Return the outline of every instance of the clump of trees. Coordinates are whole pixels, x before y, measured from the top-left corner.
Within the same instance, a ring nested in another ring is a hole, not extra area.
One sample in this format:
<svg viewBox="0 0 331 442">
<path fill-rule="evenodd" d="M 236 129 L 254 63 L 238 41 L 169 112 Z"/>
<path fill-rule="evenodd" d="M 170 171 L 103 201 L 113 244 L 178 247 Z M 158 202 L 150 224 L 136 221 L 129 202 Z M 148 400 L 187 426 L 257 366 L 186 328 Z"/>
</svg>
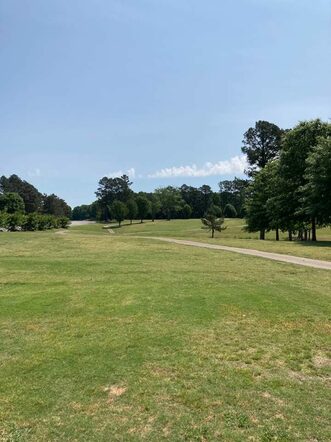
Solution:
<svg viewBox="0 0 331 442">
<path fill-rule="evenodd" d="M 32 231 L 37 230 L 43 230 L 55 228 L 67 228 L 71 214 L 71 208 L 65 201 L 54 194 L 48 195 L 40 193 L 33 185 L 23 180 L 16 175 L 12 175 L 8 177 L 4 176 L 0 177 L 0 228 L 11 231 L 20 230 Z"/>
<path fill-rule="evenodd" d="M 246 142 L 244 150 L 250 149 L 251 156 L 247 156 L 250 167 L 250 173 L 252 179 L 248 187 L 245 207 L 246 213 L 247 227 L 249 231 L 260 231 L 260 239 L 265 239 L 265 232 L 275 229 L 277 241 L 279 238 L 279 230 L 288 232 L 288 239 L 292 241 L 294 234 L 299 239 L 316 241 L 316 227 L 331 224 L 331 146 L 331 124 L 317 119 L 301 122 L 292 129 L 282 132 L 279 149 L 274 149 L 274 144 L 267 146 L 265 151 L 260 151 L 258 147 L 262 142 L 258 135 L 250 145 Z M 268 160 L 261 161 L 261 154 Z"/>
<path fill-rule="evenodd" d="M 53 229 L 64 228 L 68 228 L 70 220 L 66 217 L 57 217 L 53 215 L 47 215 L 34 212 L 27 214 L 20 212 L 8 213 L 4 211 L 0 213 L 0 228 L 10 231 L 32 231 Z"/>
</svg>

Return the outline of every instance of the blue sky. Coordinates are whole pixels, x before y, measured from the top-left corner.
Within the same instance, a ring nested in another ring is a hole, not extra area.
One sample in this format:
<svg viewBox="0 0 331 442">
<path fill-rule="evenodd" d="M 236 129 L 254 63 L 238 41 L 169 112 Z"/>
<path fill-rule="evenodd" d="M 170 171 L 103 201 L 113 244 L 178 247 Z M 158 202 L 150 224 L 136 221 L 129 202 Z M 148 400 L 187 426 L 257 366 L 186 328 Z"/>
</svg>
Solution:
<svg viewBox="0 0 331 442">
<path fill-rule="evenodd" d="M 98 179 L 106 175 L 130 171 L 136 190 L 151 190 L 162 185 L 187 183 L 193 185 L 209 184 L 216 189 L 218 181 L 242 175 L 244 164 L 240 151 L 242 134 L 259 119 L 269 120 L 287 129 L 300 120 L 319 117 L 325 120 L 331 117 L 331 53 L 331 0 L 96 0 L 0 0 L 0 131 L 1 175 L 15 173 L 31 182 L 43 192 L 57 194 L 73 205 L 92 202 Z"/>
</svg>

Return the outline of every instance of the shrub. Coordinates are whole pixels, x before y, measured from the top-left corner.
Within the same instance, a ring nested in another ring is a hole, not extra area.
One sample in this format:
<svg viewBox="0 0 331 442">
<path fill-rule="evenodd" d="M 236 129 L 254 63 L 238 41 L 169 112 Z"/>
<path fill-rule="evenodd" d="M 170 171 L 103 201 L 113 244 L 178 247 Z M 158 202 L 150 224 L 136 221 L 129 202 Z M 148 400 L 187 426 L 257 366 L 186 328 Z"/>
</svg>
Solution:
<svg viewBox="0 0 331 442">
<path fill-rule="evenodd" d="M 25 222 L 26 216 L 18 212 L 15 213 L 7 215 L 6 226 L 6 228 L 10 231 L 17 231 L 21 230 Z"/>
<path fill-rule="evenodd" d="M 224 216 L 228 218 L 235 218 L 237 216 L 237 212 L 234 206 L 230 204 L 226 204 L 225 208 L 224 209 Z"/>
<path fill-rule="evenodd" d="M 70 222 L 69 218 L 65 217 L 61 217 L 57 218 L 57 221 L 58 227 L 62 228 L 66 228 L 65 229 L 69 227 L 69 222 Z"/>
</svg>

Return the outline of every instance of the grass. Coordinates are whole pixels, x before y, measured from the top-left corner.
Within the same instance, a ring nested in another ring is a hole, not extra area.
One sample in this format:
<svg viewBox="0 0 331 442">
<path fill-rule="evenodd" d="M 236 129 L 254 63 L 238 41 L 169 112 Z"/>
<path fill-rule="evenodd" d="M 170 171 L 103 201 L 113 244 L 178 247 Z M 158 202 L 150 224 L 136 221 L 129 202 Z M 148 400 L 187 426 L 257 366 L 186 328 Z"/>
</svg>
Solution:
<svg viewBox="0 0 331 442">
<path fill-rule="evenodd" d="M 330 227 L 318 229 L 317 233 L 318 239 L 317 243 L 301 241 L 294 241 L 290 242 L 286 240 L 286 234 L 280 233 L 281 241 L 275 241 L 275 232 L 268 232 L 266 235 L 266 240 L 262 241 L 258 239 L 258 233 L 249 233 L 244 230 L 245 224 L 244 220 L 240 219 L 226 219 L 225 223 L 226 229 L 220 233 L 216 232 L 214 240 L 210 238 L 210 234 L 205 230 L 201 229 L 201 221 L 196 219 L 189 220 L 177 220 L 167 221 L 161 220 L 153 222 L 148 221 L 141 224 L 136 222 L 131 225 L 127 222 L 119 229 L 113 223 L 115 234 L 129 235 L 163 236 L 186 239 L 191 239 L 197 241 L 208 242 L 230 246 L 248 248 L 259 250 L 293 255 L 316 259 L 331 260 L 331 231 Z M 101 228 L 97 225 L 93 228 L 97 231 Z"/>
<path fill-rule="evenodd" d="M 0 290 L 0 403 L 0 441 L 161 441 L 215 441 L 274 441 L 330 441 L 329 413 L 330 393 L 328 386 L 330 371 L 330 294 L 331 276 L 328 271 L 307 268 L 224 252 L 186 247 L 106 232 L 99 226 L 91 225 L 71 229 L 63 235 L 53 232 L 1 233 Z M 145 223 L 143 229 L 151 227 L 153 223 Z"/>
</svg>

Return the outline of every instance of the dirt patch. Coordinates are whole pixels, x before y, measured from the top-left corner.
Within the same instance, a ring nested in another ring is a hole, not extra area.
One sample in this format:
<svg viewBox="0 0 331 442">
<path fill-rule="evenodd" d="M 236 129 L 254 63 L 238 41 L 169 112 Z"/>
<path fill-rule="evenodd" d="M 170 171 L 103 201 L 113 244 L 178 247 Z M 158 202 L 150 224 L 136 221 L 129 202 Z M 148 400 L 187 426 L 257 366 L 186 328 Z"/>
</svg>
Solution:
<svg viewBox="0 0 331 442">
<path fill-rule="evenodd" d="M 331 359 L 324 355 L 320 354 L 318 355 L 316 355 L 313 359 L 313 363 L 316 368 L 318 368 L 331 367 Z"/>
<path fill-rule="evenodd" d="M 105 387 L 103 391 L 108 392 L 108 402 L 111 403 L 118 397 L 122 396 L 126 391 L 127 389 L 128 388 L 124 386 L 112 385 L 113 386 Z"/>
</svg>

